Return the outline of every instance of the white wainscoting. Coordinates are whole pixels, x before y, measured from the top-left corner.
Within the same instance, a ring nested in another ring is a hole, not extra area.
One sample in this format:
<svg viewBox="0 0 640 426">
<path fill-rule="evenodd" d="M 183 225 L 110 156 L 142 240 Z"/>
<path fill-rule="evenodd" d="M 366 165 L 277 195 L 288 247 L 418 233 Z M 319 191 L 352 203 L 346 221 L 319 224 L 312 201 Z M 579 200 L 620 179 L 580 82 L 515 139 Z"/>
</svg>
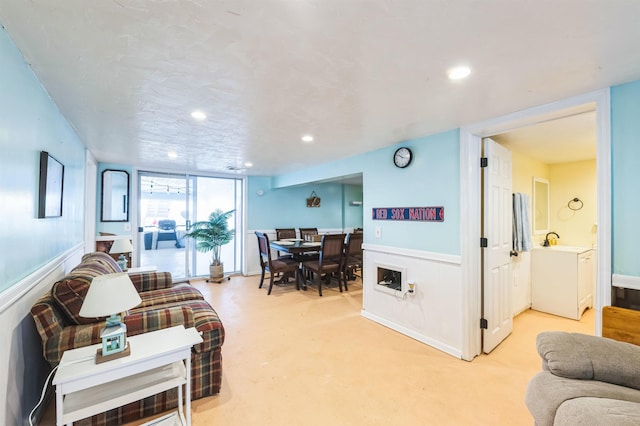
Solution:
<svg viewBox="0 0 640 426">
<path fill-rule="evenodd" d="M 363 308 L 361 314 L 365 317 L 458 358 L 462 357 L 462 324 L 461 281 L 461 261 L 460 256 L 368 244 L 364 244 L 363 293 Z M 413 280 L 416 284 L 414 295 L 402 292 L 389 293 L 375 290 L 378 265 L 395 265 L 407 273 L 402 279 L 403 289 L 406 289 L 406 281 Z"/>
<path fill-rule="evenodd" d="M 612 274 L 612 286 L 616 287 L 629 289 L 640 290 L 640 277 L 623 275 L 619 274 Z"/>
<path fill-rule="evenodd" d="M 84 252 L 84 243 L 80 243 L 54 259 L 0 294 L 0 310 L 1 336 L 3 344 L 0 348 L 0 400 L 6 401 L 0 407 L 0 418 L 4 424 L 28 424 L 26 417 L 39 399 L 46 376 L 51 368 L 43 358 L 41 341 L 30 313 L 31 307 L 43 294 L 50 290 L 51 286 L 79 263 Z"/>
</svg>

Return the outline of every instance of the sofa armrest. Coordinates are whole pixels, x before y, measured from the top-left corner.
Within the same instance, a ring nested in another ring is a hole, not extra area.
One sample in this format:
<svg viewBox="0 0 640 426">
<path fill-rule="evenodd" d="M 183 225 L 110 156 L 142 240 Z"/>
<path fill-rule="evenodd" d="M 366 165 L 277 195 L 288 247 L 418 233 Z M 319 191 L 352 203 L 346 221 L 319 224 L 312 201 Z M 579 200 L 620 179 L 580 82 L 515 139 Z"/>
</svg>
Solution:
<svg viewBox="0 0 640 426">
<path fill-rule="evenodd" d="M 106 323 L 103 321 L 90 324 L 66 326 L 58 333 L 48 338 L 43 345 L 43 356 L 53 366 L 58 364 L 64 352 L 68 350 L 91 345 L 101 343 L 100 334 Z M 162 309 L 156 309 L 140 312 L 127 316 L 124 321 L 127 326 L 127 336 L 131 336 L 161 329 L 182 325 L 186 328 L 194 327 L 194 319 L 192 309 L 187 306 L 176 306 Z"/>
<path fill-rule="evenodd" d="M 131 280 L 138 292 L 143 292 L 172 287 L 173 283 L 171 273 L 169 272 L 143 272 L 139 273 L 133 273 L 129 274 Z"/>
<path fill-rule="evenodd" d="M 581 334 L 554 331 L 540 333 L 537 338 L 537 349 L 543 361 L 543 369 L 548 371 L 557 376 L 575 379 L 594 380 L 633 388 L 640 389 L 640 346 L 600 337 Z"/>
<path fill-rule="evenodd" d="M 132 336 L 144 333 L 172 327 L 182 325 L 186 328 L 194 327 L 195 323 L 192 309 L 188 306 L 175 306 L 159 309 L 152 309 L 136 313 L 126 316 L 124 321 L 127 327 L 127 335 Z"/>
<path fill-rule="evenodd" d="M 100 343 L 101 341 L 100 334 L 105 325 L 104 321 L 94 323 L 79 325 L 72 325 L 64 327 L 59 333 L 49 338 L 43 346 L 43 354 L 46 360 L 53 366 L 59 363 L 64 351 Z"/>
</svg>

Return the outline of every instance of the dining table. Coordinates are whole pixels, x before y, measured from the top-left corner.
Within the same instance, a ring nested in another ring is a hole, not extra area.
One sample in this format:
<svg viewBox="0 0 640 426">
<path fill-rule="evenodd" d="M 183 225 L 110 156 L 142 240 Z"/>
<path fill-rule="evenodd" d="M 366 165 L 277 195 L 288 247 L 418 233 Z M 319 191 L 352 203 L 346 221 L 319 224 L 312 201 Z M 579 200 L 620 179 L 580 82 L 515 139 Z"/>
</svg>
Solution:
<svg viewBox="0 0 640 426">
<path fill-rule="evenodd" d="M 289 238 L 291 239 L 276 240 L 270 241 L 270 248 L 276 250 L 279 252 L 290 253 L 293 257 L 293 259 L 301 262 L 305 260 L 304 256 L 307 254 L 319 251 L 322 243 L 313 241 L 304 241 L 303 239 L 295 238 Z M 285 274 L 280 280 L 276 281 L 279 284 L 286 283 L 291 277 Z M 303 275 L 302 284 L 302 288 L 306 290 L 307 284 Z"/>
<path fill-rule="evenodd" d="M 306 241 L 296 238 L 289 239 L 277 240 L 270 241 L 270 247 L 279 252 L 291 253 L 295 259 L 302 259 L 302 255 L 312 252 L 318 252 L 321 246 L 321 242 L 310 241 Z"/>
</svg>

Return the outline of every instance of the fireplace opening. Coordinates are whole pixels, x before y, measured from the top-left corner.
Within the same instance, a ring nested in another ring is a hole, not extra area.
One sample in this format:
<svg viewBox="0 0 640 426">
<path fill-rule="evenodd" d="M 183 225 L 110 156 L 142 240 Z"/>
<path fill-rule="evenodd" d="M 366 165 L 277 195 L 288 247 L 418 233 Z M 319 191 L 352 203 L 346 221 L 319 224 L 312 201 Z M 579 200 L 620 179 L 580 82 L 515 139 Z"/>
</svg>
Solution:
<svg viewBox="0 0 640 426">
<path fill-rule="evenodd" d="M 386 267 L 377 267 L 377 285 L 389 289 L 396 291 L 402 291 L 402 272 L 397 270 L 390 269 Z"/>
</svg>

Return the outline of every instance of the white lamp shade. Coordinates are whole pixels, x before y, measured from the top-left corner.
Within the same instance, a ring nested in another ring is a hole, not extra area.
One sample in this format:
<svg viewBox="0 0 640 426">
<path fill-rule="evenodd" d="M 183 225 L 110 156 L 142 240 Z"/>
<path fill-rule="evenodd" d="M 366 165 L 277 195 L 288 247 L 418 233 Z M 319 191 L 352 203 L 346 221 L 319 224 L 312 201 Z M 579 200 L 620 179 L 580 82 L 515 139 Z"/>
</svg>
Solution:
<svg viewBox="0 0 640 426">
<path fill-rule="evenodd" d="M 132 252 L 133 250 L 132 244 L 128 238 L 121 238 L 119 239 L 115 239 L 113 244 L 109 252 L 109 253 L 113 254 L 128 253 Z"/>
<path fill-rule="evenodd" d="M 79 315 L 83 317 L 95 318 L 118 314 L 134 307 L 141 303 L 141 299 L 127 273 L 114 273 L 96 276 L 98 277 L 93 278 L 80 310 Z"/>
</svg>

